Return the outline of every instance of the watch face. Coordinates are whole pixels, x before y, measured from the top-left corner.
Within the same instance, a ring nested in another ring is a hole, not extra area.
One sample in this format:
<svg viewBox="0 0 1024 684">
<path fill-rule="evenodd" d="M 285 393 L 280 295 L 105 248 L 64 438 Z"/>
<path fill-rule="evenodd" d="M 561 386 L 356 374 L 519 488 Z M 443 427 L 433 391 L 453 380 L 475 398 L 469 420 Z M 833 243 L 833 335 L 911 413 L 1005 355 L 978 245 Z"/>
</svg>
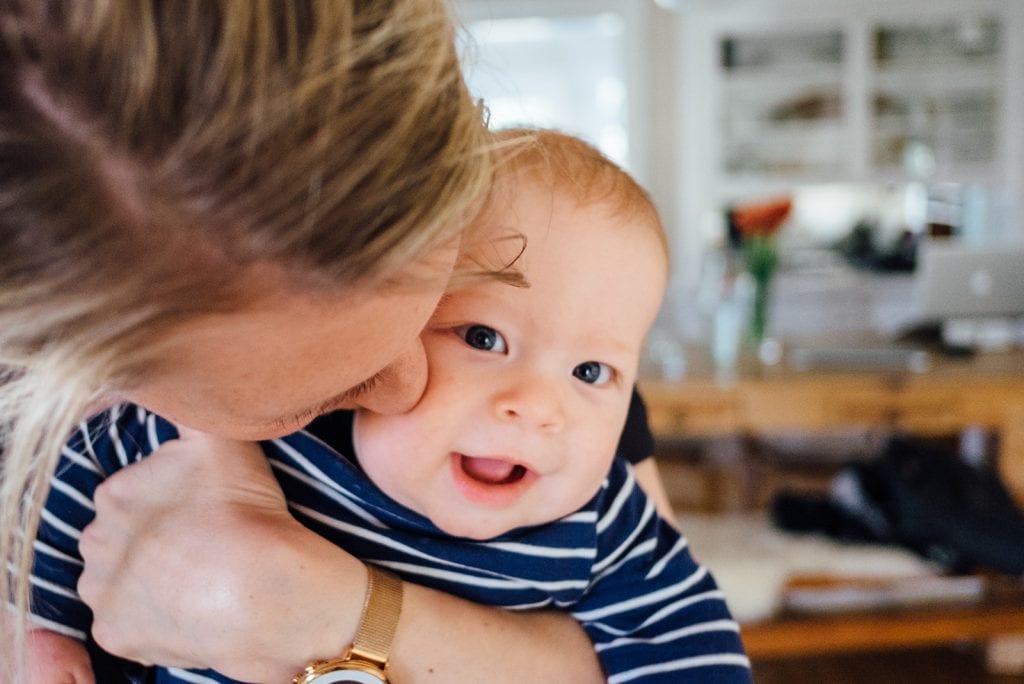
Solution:
<svg viewBox="0 0 1024 684">
<path fill-rule="evenodd" d="M 309 684 L 338 684 L 342 683 L 361 684 L 386 684 L 387 680 L 378 675 L 359 670 L 341 670 L 323 674 L 315 677 Z"/>
</svg>

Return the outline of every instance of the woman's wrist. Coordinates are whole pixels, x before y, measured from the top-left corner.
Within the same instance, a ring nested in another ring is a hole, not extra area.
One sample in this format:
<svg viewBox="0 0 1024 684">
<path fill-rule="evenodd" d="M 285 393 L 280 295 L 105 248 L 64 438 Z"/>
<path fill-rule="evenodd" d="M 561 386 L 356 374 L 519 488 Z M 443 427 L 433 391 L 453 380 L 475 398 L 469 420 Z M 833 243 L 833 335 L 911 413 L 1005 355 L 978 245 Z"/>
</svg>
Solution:
<svg viewBox="0 0 1024 684">
<path fill-rule="evenodd" d="M 283 562 L 282 581 L 286 583 L 289 603 L 294 607 L 285 624 L 278 627 L 281 649 L 277 649 L 280 670 L 287 674 L 287 681 L 313 661 L 336 658 L 342 655 L 351 644 L 359 624 L 367 589 L 367 568 L 363 562 L 304 528 L 304 534 L 293 535 L 288 542 L 288 555 Z"/>
<path fill-rule="evenodd" d="M 485 681 L 491 684 L 520 684 L 524 682 L 562 684 L 566 681 L 600 683 L 606 680 L 591 642 L 578 622 L 568 614 L 560 611 L 537 611 L 521 612 L 477 604 L 430 588 L 407 582 L 405 586 L 404 605 L 392 648 L 389 669 L 392 681 L 413 684 L 422 682 Z"/>
<path fill-rule="evenodd" d="M 206 665 L 234 679 L 249 681 L 288 682 L 313 661 L 339 657 L 351 643 L 358 625 L 367 586 L 367 570 L 362 562 L 294 521 L 261 521 L 246 531 L 261 540 L 259 552 L 253 554 L 253 571 L 248 578 L 239 578 L 237 586 L 244 586 L 246 594 L 233 597 L 234 608 L 227 608 L 238 627 L 222 643 L 207 650 L 216 653 L 217 660 Z"/>
</svg>

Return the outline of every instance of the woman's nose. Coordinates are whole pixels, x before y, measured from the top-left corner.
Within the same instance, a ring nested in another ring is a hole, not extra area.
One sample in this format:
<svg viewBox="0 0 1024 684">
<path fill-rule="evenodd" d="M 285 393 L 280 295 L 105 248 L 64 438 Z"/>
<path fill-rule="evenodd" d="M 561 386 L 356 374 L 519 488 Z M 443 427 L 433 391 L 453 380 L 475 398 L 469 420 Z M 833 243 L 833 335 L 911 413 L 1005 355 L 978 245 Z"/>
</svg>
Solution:
<svg viewBox="0 0 1024 684">
<path fill-rule="evenodd" d="M 416 405 L 423 394 L 427 380 L 427 364 L 425 350 L 418 337 L 405 351 L 375 377 L 372 385 L 354 399 L 354 403 L 359 407 L 381 414 L 394 414 L 406 412 Z"/>
<path fill-rule="evenodd" d="M 494 401 L 494 409 L 498 420 L 520 422 L 526 427 L 541 430 L 545 432 L 559 432 L 565 424 L 565 415 L 563 401 L 556 383 L 537 377 L 521 380 L 513 387 L 497 395 Z"/>
</svg>

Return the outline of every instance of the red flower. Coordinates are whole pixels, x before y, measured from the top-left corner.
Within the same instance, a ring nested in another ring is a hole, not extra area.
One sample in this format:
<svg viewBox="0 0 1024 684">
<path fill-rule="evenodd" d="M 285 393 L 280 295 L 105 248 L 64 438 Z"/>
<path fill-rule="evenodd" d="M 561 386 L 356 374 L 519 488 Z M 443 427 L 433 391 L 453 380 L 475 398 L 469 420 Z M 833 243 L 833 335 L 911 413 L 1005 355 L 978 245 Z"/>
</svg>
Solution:
<svg viewBox="0 0 1024 684">
<path fill-rule="evenodd" d="M 769 237 L 775 235 L 789 215 L 792 208 L 792 199 L 788 197 L 784 197 L 753 203 L 738 205 L 733 209 L 733 221 L 744 238 L 759 237 Z"/>
</svg>

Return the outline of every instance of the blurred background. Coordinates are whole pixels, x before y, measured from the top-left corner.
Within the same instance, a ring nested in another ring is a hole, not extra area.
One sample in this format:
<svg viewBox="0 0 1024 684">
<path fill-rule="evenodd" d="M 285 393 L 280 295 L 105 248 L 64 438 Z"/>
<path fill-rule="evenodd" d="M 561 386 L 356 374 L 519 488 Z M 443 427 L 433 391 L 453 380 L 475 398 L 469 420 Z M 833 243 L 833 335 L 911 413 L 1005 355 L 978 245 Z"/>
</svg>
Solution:
<svg viewBox="0 0 1024 684">
<path fill-rule="evenodd" d="M 535 124 L 579 134 L 627 168 L 655 196 L 672 246 L 673 282 L 644 358 L 643 382 L 666 481 L 696 554 L 716 572 L 744 626 L 758 681 L 1024 682 L 1024 517 L 1024 170 L 1024 1 L 1002 0 L 456 0 L 462 57 L 472 92 L 486 102 L 493 126 Z M 772 269 L 754 269 L 751 221 L 773 215 L 770 224 L 754 225 L 758 249 L 771 249 Z M 763 326 L 752 310 L 763 295 Z"/>
</svg>

